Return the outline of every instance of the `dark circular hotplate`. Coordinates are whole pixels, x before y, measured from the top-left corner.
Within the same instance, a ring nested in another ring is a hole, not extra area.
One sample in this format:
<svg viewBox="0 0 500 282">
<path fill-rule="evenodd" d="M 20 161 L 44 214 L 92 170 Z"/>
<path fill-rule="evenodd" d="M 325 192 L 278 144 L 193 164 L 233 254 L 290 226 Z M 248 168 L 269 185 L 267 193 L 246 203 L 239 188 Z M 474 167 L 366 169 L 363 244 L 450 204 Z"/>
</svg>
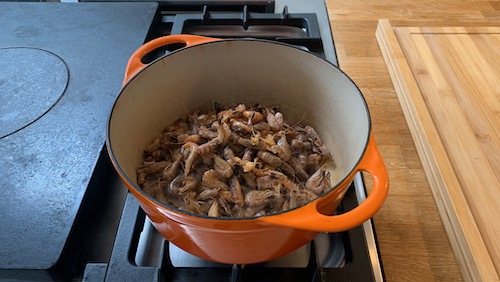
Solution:
<svg viewBox="0 0 500 282">
<path fill-rule="evenodd" d="M 36 121 L 51 109 L 63 95 L 67 86 L 69 79 L 69 71 L 64 61 L 59 57 L 51 52 L 40 49 L 21 47 L 0 49 L 0 139 L 22 129 Z"/>
</svg>

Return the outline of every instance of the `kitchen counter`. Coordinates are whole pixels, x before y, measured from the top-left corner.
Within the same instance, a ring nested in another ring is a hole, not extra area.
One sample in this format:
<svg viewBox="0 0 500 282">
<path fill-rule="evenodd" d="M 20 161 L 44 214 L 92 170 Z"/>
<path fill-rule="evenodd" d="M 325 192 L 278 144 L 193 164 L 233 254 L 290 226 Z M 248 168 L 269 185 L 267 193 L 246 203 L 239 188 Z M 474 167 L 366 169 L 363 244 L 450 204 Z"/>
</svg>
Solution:
<svg viewBox="0 0 500 282">
<path fill-rule="evenodd" d="M 375 138 L 388 169 L 390 180 L 390 194 L 384 206 L 374 219 L 384 271 L 388 281 L 462 281 L 461 272 L 452 250 L 421 163 L 375 36 L 378 20 L 382 18 L 388 18 L 393 26 L 500 26 L 500 2 L 490 1 L 406 1 L 391 0 L 382 2 L 377 0 L 359 1 L 344 1 L 326 0 L 338 55 L 339 65 L 354 81 L 365 95 L 371 112 Z"/>
</svg>

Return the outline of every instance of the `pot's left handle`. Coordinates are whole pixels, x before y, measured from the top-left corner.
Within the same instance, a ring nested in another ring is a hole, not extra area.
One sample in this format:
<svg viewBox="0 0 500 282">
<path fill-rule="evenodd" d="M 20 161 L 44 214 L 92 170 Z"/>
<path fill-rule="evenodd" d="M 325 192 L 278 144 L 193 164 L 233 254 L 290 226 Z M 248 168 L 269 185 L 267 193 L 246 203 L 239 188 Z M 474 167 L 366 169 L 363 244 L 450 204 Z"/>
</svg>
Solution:
<svg viewBox="0 0 500 282">
<path fill-rule="evenodd" d="M 179 35 L 172 35 L 160 37 L 150 41 L 146 43 L 137 49 L 132 55 L 129 60 L 126 68 L 124 80 L 122 85 L 125 85 L 131 77 L 132 77 L 147 65 L 142 62 L 143 57 L 154 50 L 158 48 L 172 44 L 180 43 L 184 43 L 186 47 L 204 43 L 214 41 L 220 40 L 221 39 L 185 34 Z"/>
</svg>

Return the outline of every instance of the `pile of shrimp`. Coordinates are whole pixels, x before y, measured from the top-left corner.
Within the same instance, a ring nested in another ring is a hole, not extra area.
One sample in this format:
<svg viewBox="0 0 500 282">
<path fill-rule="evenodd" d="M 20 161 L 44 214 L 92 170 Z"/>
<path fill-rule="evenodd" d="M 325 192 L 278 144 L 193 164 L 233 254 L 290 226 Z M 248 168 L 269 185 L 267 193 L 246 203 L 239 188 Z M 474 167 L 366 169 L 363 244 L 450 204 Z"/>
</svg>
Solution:
<svg viewBox="0 0 500 282">
<path fill-rule="evenodd" d="M 329 151 L 311 126 L 290 125 L 285 122 L 283 114 L 276 108 L 269 108 L 258 105 L 249 108 L 241 104 L 231 109 L 215 103 L 213 111 L 206 113 L 195 112 L 186 115 L 169 126 L 149 145 L 144 150 L 143 166 L 137 168 L 138 184 L 148 194 L 160 201 L 186 212 L 213 217 L 247 218 L 283 212 L 300 206 L 320 196 L 331 188 L 330 174 L 327 170 L 327 162 L 333 162 Z"/>
</svg>

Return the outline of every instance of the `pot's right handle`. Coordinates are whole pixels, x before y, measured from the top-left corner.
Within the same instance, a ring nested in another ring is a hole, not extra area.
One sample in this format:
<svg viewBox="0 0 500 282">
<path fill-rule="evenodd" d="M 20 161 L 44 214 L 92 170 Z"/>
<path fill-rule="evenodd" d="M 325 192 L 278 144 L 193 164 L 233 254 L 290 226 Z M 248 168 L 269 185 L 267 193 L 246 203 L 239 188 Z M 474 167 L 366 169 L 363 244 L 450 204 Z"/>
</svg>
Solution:
<svg viewBox="0 0 500 282">
<path fill-rule="evenodd" d="M 387 171 L 376 145 L 372 133 L 364 156 L 358 166 L 358 170 L 370 173 L 373 179 L 373 186 L 367 198 L 363 202 L 353 209 L 342 214 L 330 216 L 320 213 L 317 208 L 317 201 L 298 209 L 273 216 L 269 216 L 259 217 L 258 220 L 277 225 L 318 232 L 341 232 L 351 229 L 360 225 L 372 217 L 381 208 L 387 197 L 388 193 L 389 183 Z"/>
<path fill-rule="evenodd" d="M 186 47 L 204 43 L 209 42 L 220 40 L 221 39 L 185 34 L 179 35 L 172 35 L 160 37 L 150 41 L 146 43 L 140 47 L 134 52 L 130 58 L 126 67 L 125 75 L 123 83 L 124 86 L 135 74 L 148 65 L 142 63 L 143 57 L 152 51 L 158 48 L 172 44 L 180 43 L 184 43 Z"/>
</svg>

